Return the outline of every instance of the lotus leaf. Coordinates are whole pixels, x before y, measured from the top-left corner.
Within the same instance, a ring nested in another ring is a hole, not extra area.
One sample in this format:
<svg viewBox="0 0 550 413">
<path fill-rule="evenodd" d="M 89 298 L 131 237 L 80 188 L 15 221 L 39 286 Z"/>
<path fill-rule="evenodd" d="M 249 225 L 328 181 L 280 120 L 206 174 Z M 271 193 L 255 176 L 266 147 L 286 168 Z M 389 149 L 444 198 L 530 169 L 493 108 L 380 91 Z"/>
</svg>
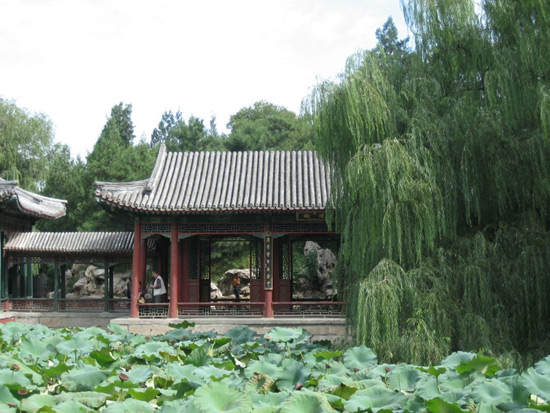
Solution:
<svg viewBox="0 0 550 413">
<path fill-rule="evenodd" d="M 194 374 L 196 368 L 192 365 L 180 365 L 177 363 L 170 363 L 165 366 L 165 370 L 167 374 L 173 378 L 176 383 L 183 381 L 190 383 L 194 387 L 198 387 L 203 384 L 206 384 L 203 378 Z"/>
<path fill-rule="evenodd" d="M 23 337 L 20 344 L 21 358 L 24 360 L 31 358 L 33 362 L 42 361 L 46 361 L 54 354 L 55 350 L 51 345 L 44 341 L 32 338 Z"/>
<path fill-rule="evenodd" d="M 352 370 L 356 369 L 360 370 L 376 366 L 377 362 L 377 357 L 371 349 L 363 345 L 351 348 L 346 350 L 344 354 L 344 364 L 348 369 Z"/>
<path fill-rule="evenodd" d="M 436 413 L 467 413 L 467 410 L 462 410 L 459 405 L 455 403 L 451 404 L 440 398 L 435 398 L 430 400 L 425 403 L 425 407 L 427 408 L 429 412 Z"/>
<path fill-rule="evenodd" d="M 430 374 L 431 375 L 437 377 L 446 372 L 447 372 L 447 369 L 445 367 L 441 367 L 437 368 L 433 366 L 429 366 L 428 368 L 418 368 L 419 371 Z"/>
<path fill-rule="evenodd" d="M 194 369 L 192 375 L 204 378 L 206 382 L 207 381 L 213 378 L 217 379 L 230 376 L 232 372 L 212 366 L 201 366 Z"/>
<path fill-rule="evenodd" d="M 160 337 L 159 338 L 160 340 L 175 341 L 184 341 L 182 340 L 187 339 L 193 334 L 191 330 L 186 329 L 182 328 L 180 328 L 176 329 L 170 330 Z"/>
<path fill-rule="evenodd" d="M 372 387 L 358 391 L 351 396 L 349 400 L 343 402 L 346 411 L 352 412 L 363 411 L 370 409 L 374 412 L 381 410 L 396 410 L 400 408 L 403 403 L 407 400 L 405 396 L 401 394 L 385 388 L 376 386 L 378 387 Z"/>
<path fill-rule="evenodd" d="M 170 323 L 169 326 L 170 327 L 174 329 L 187 329 L 190 327 L 194 327 L 195 325 L 195 323 L 184 320 L 178 323 Z"/>
<path fill-rule="evenodd" d="M 248 394 L 244 394 L 229 386 L 221 382 L 212 382 L 207 385 L 199 388 L 195 391 L 195 405 L 206 412 L 218 412 L 247 413 L 252 411 L 252 400 Z"/>
<path fill-rule="evenodd" d="M 463 361 L 456 367 L 456 371 L 460 374 L 466 374 L 472 372 L 480 372 L 488 377 L 493 377 L 498 370 L 498 367 L 495 359 L 490 357 L 486 357 L 482 355 L 478 355 L 469 361 Z"/>
<path fill-rule="evenodd" d="M 29 327 L 23 323 L 15 322 L 8 322 L 10 323 L 0 324 L 0 330 L 2 342 L 3 341 L 7 343 L 14 344 L 23 336 L 29 333 Z"/>
<path fill-rule="evenodd" d="M 102 370 L 93 366 L 85 366 L 83 367 L 74 369 L 61 375 L 61 379 L 66 388 L 72 391 L 90 390 L 97 386 L 105 380 L 109 373 L 109 371 Z"/>
<path fill-rule="evenodd" d="M 56 404 L 54 396 L 50 395 L 34 394 L 22 400 L 21 405 L 21 410 L 25 412 L 37 412 L 47 407 L 52 407 Z"/>
<path fill-rule="evenodd" d="M 261 361 L 265 361 L 272 364 L 276 365 L 280 365 L 283 359 L 283 355 L 276 353 L 267 353 L 269 354 L 259 356 L 258 359 Z"/>
<path fill-rule="evenodd" d="M 319 389 L 330 391 L 341 384 L 347 381 L 351 380 L 347 375 L 343 374 L 328 374 L 320 380 L 318 385 Z"/>
<path fill-rule="evenodd" d="M 57 413 L 77 413 L 75 412 L 82 413 L 95 412 L 95 410 L 88 407 L 83 404 L 77 399 L 72 399 L 55 405 L 54 411 Z"/>
<path fill-rule="evenodd" d="M 276 382 L 278 387 L 290 390 L 294 389 L 298 385 L 304 385 L 310 372 L 310 369 L 305 366 L 301 363 L 296 361 L 287 359 L 282 373 L 280 377 Z"/>
<path fill-rule="evenodd" d="M 445 367 L 449 369 L 454 369 L 460 364 L 465 361 L 470 361 L 477 355 L 474 353 L 458 351 L 453 353 L 447 357 L 442 361 L 441 366 Z"/>
<path fill-rule="evenodd" d="M 394 390 L 410 392 L 414 391 L 415 387 L 417 383 L 421 377 L 421 373 L 416 369 L 410 366 L 401 365 L 390 374 L 388 382 L 390 388 Z"/>
<path fill-rule="evenodd" d="M 102 411 L 105 413 L 126 413 L 130 412 L 151 413 L 155 412 L 156 409 L 150 404 L 145 402 L 131 399 L 128 399 L 121 402 L 114 402 L 108 406 Z"/>
<path fill-rule="evenodd" d="M 191 352 L 187 357 L 184 364 L 191 364 L 198 367 L 207 365 L 211 361 L 212 357 L 209 354 L 209 350 L 204 347 L 200 347 L 191 351 Z"/>
<path fill-rule="evenodd" d="M 339 357 L 343 355 L 343 351 L 330 351 L 324 350 L 326 351 L 313 352 L 313 354 L 318 361 L 323 360 L 328 360 L 333 359 Z"/>
<path fill-rule="evenodd" d="M 146 387 L 148 388 L 130 389 L 127 393 L 133 398 L 137 400 L 148 402 L 149 402 L 154 399 L 159 395 L 160 391 L 151 387 Z"/>
<path fill-rule="evenodd" d="M 537 396 L 543 398 L 546 402 L 550 402 L 550 377 L 541 374 L 536 371 L 535 368 L 530 368 L 521 374 L 521 381 L 528 391 Z"/>
<path fill-rule="evenodd" d="M 12 390 L 16 390 L 22 388 L 33 388 L 35 387 L 22 371 L 14 371 L 11 369 L 2 369 L 0 372 L 0 383 L 5 386 Z"/>
<path fill-rule="evenodd" d="M 153 341 L 137 346 L 133 355 L 137 357 L 143 358 L 150 361 L 156 358 L 162 358 L 161 352 L 162 353 L 174 354 L 174 349 L 166 343 L 162 342 Z"/>
<path fill-rule="evenodd" d="M 248 393 L 266 393 L 274 390 L 275 386 L 275 382 L 269 375 L 259 373 L 255 373 L 245 384 L 244 390 Z"/>
<path fill-rule="evenodd" d="M 496 406 L 503 403 L 510 402 L 511 400 L 511 395 L 508 386 L 501 382 L 494 380 L 490 382 L 484 382 L 480 383 L 472 390 L 471 394 L 473 398 L 476 403 L 485 403 L 490 404 Z"/>
<path fill-rule="evenodd" d="M 250 379 L 255 373 L 259 373 L 267 375 L 276 380 L 280 378 L 282 373 L 282 369 L 273 364 L 263 360 L 252 360 L 244 370 L 245 376 Z"/>
<path fill-rule="evenodd" d="M 134 383 L 144 383 L 150 378 L 153 373 L 153 369 L 148 366 L 135 366 L 129 371 L 125 373 L 130 381 Z"/>
<path fill-rule="evenodd" d="M 59 353 L 66 356 L 70 356 L 76 359 L 78 357 L 82 355 L 87 354 L 94 350 L 94 346 L 92 342 L 88 339 L 84 337 L 74 337 L 74 338 L 63 341 L 57 344 L 56 348 Z"/>
<path fill-rule="evenodd" d="M 109 366 L 115 361 L 119 359 L 118 354 L 111 349 L 107 347 L 100 348 L 102 349 L 91 351 L 90 356 L 96 360 L 100 365 L 105 366 Z"/>
<path fill-rule="evenodd" d="M 6 367 L 10 367 L 16 364 L 19 368 L 19 373 L 23 374 L 27 377 L 31 378 L 33 384 L 38 385 L 43 385 L 43 380 L 42 376 L 35 371 L 35 370 L 19 360 L 0 353 L 0 359 L 2 363 L 1 364 Z"/>
<path fill-rule="evenodd" d="M 292 341 L 296 343 L 300 342 L 304 342 L 312 336 L 308 332 L 300 328 L 290 328 L 276 327 L 264 335 L 266 339 L 276 343 L 287 343 Z"/>
<path fill-rule="evenodd" d="M 194 398 L 190 397 L 184 400 L 176 400 L 164 402 L 162 406 L 161 413 L 179 413 L 183 412 L 188 413 L 203 413 L 194 403 Z"/>
<path fill-rule="evenodd" d="M 293 392 L 290 396 L 281 406 L 281 413 L 318 413 L 333 412 L 336 411 L 332 408 L 325 395 L 321 393 L 309 392 Z"/>
<path fill-rule="evenodd" d="M 335 387 L 330 393 L 334 395 L 345 400 L 350 400 L 348 399 L 360 389 L 356 386 L 351 385 L 347 383 L 341 383 Z"/>
<path fill-rule="evenodd" d="M 280 392 L 254 393 L 250 393 L 253 404 L 254 411 L 262 407 L 267 408 L 271 407 L 274 408 L 279 408 L 284 401 L 288 399 L 290 392 L 282 391 Z"/>
<path fill-rule="evenodd" d="M 251 341 L 256 336 L 256 332 L 245 326 L 241 326 L 230 329 L 223 336 L 230 338 L 235 345 L 242 344 Z"/>
<path fill-rule="evenodd" d="M 13 396 L 11 392 L 7 387 L 2 384 L 0 384 L 0 401 L 6 403 L 6 402 L 17 403 L 18 401 Z"/>
<path fill-rule="evenodd" d="M 263 406 L 254 409 L 254 413 L 280 413 L 281 411 L 281 409 L 277 407 L 271 406 Z"/>
<path fill-rule="evenodd" d="M 550 376 L 550 355 L 546 357 L 537 362 L 534 367 L 537 372 L 544 375 Z"/>
<path fill-rule="evenodd" d="M 97 409 L 103 405 L 108 396 L 107 394 L 100 393 L 93 391 L 85 391 L 83 392 L 67 392 L 61 393 L 55 396 L 55 400 L 56 404 L 57 404 L 75 399 L 80 403 L 85 406 L 93 409 Z"/>
</svg>

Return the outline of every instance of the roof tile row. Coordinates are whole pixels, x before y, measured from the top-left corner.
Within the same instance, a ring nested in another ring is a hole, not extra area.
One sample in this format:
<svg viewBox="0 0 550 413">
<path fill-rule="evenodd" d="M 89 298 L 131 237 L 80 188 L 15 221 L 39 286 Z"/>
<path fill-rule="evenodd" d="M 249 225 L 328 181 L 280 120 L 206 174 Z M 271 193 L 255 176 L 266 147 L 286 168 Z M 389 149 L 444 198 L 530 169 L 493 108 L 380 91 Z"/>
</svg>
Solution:
<svg viewBox="0 0 550 413">
<path fill-rule="evenodd" d="M 219 211 L 288 210 L 320 210 L 325 208 L 330 191 L 330 183 L 329 170 L 313 151 L 204 152 L 166 152 L 162 145 L 154 170 L 149 180 L 123 183 L 96 182 L 96 197 L 100 200 L 124 208 L 147 212 L 170 213 Z"/>
<path fill-rule="evenodd" d="M 67 254 L 100 253 L 131 253 L 133 250 L 133 242 L 134 236 L 133 232 L 60 232 L 56 233 L 52 232 L 17 232 L 12 235 L 4 248 L 6 251 L 15 252 L 19 251 L 39 253 L 62 253 Z"/>
</svg>

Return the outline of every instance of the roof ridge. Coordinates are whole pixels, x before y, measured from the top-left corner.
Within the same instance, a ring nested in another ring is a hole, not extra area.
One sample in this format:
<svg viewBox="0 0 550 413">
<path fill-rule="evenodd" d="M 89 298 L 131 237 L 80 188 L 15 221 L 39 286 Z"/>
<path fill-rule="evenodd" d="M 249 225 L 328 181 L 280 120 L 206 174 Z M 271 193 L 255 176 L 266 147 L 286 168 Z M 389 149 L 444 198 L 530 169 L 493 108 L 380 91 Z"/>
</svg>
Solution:
<svg viewBox="0 0 550 413">
<path fill-rule="evenodd" d="M 166 147 L 163 142 L 160 146 L 159 152 L 157 156 L 157 159 L 150 178 L 149 178 L 148 182 L 143 190 L 149 191 L 153 190 L 159 178 L 159 174 L 161 170 L 161 166 L 164 162 L 166 158 Z"/>
</svg>

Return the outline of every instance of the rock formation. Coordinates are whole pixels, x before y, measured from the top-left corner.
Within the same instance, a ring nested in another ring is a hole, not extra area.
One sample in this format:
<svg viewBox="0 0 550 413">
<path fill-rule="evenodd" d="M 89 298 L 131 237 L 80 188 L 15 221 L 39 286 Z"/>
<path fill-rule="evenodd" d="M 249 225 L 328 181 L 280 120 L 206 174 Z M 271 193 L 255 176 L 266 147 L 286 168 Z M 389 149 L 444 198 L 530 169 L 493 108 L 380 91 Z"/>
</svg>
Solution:
<svg viewBox="0 0 550 413">
<path fill-rule="evenodd" d="M 331 299 L 336 293 L 333 288 L 332 281 L 332 273 L 336 264 L 336 258 L 333 252 L 329 249 L 323 249 L 316 243 L 312 241 L 306 241 L 304 248 L 304 255 L 308 257 L 312 256 L 315 266 L 316 273 L 310 274 L 305 268 L 298 276 L 295 285 L 294 297 L 297 299 Z"/>
</svg>

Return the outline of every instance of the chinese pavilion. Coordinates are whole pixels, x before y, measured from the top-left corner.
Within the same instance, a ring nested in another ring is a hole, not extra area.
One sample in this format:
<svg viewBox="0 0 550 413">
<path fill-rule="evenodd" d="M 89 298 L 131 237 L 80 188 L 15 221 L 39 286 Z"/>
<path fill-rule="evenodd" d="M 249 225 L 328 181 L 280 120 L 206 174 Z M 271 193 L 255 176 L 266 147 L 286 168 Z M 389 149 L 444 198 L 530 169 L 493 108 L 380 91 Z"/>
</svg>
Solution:
<svg viewBox="0 0 550 413">
<path fill-rule="evenodd" d="M 330 170 L 313 151 L 198 152 L 169 152 L 162 144 L 153 170 L 149 179 L 124 183 L 96 182 L 95 198 L 106 208 L 129 216 L 134 222 L 134 241 L 132 263 L 132 290 L 130 306 L 130 317 L 138 317 L 142 310 L 156 305 L 138 303 L 139 283 L 145 285 L 148 260 L 168 283 L 169 303 L 164 305 L 168 317 L 173 318 L 200 310 L 201 305 L 211 305 L 210 290 L 209 256 L 212 240 L 230 238 L 244 239 L 249 243 L 251 272 L 249 309 L 259 308 L 263 317 L 273 317 L 278 308 L 288 307 L 292 300 L 292 281 L 288 275 L 290 242 L 294 239 L 307 236 L 338 238 L 325 224 L 325 210 L 330 192 Z M 157 252 L 154 257 L 147 257 L 147 243 L 151 238 L 157 241 Z"/>
<path fill-rule="evenodd" d="M 30 264 L 21 266 L 21 271 L 10 273 L 4 250 L 6 244 L 16 232 L 30 232 L 37 220 L 42 218 L 55 219 L 64 216 L 66 211 L 66 201 L 42 196 L 20 188 L 17 181 L 8 181 L 0 178 L 0 297 L 5 298 L 11 292 L 17 292 L 23 295 L 32 295 L 32 283 L 33 278 Z"/>
</svg>

